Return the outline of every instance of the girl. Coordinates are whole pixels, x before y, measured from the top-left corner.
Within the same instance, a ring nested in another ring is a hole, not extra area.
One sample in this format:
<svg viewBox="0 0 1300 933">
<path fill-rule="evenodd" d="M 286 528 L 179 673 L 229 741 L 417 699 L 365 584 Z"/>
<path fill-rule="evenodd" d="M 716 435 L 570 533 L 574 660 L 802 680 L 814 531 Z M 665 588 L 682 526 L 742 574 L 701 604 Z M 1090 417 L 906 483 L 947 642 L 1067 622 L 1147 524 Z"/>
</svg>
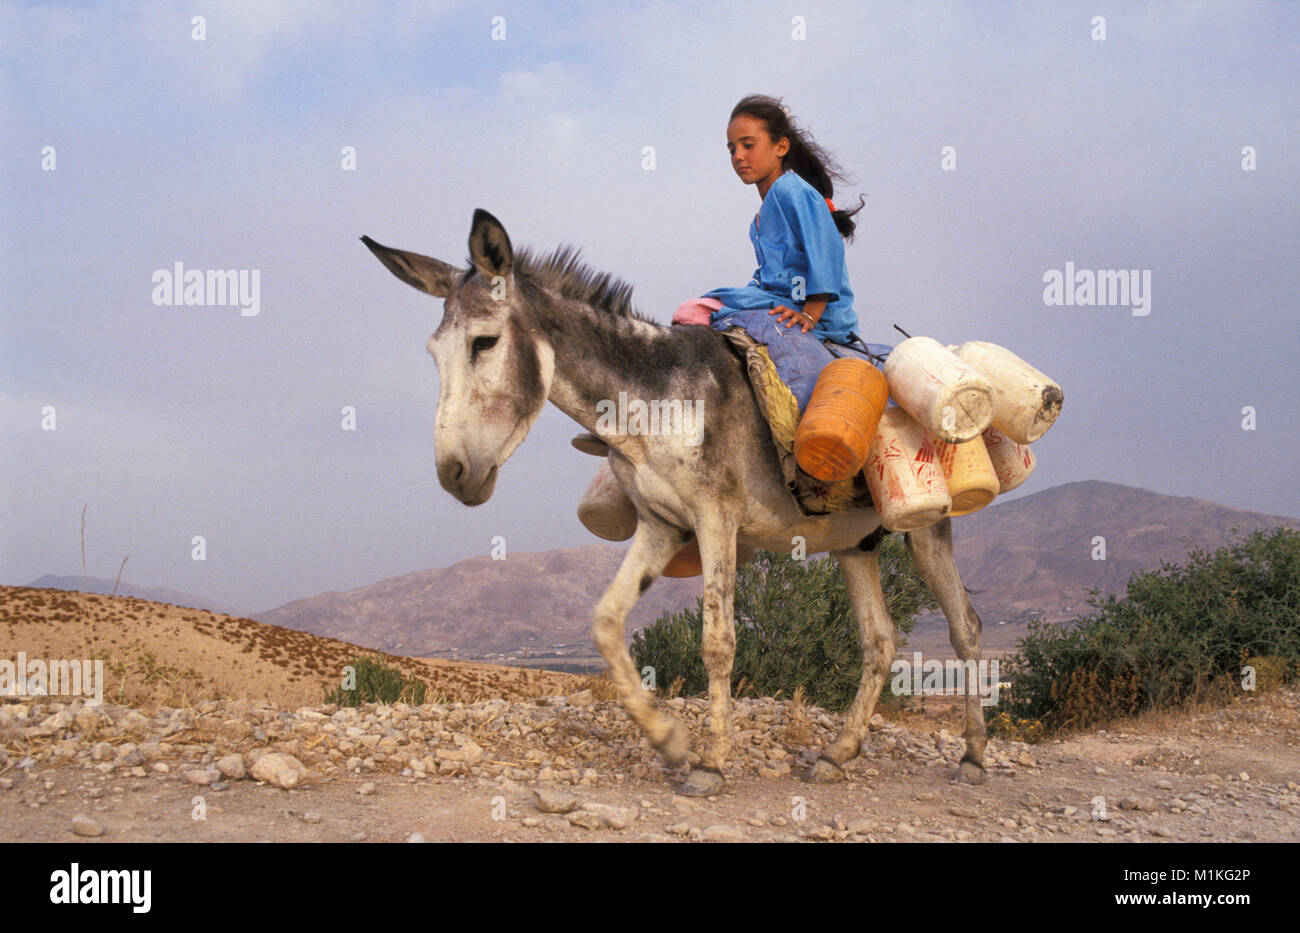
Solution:
<svg viewBox="0 0 1300 933">
<path fill-rule="evenodd" d="M 753 94 L 742 99 L 732 110 L 726 138 L 733 168 L 744 183 L 756 185 L 762 203 L 748 231 L 759 266 L 747 286 L 718 288 L 683 304 L 674 316 L 674 323 L 709 323 L 718 330 L 739 325 L 767 347 L 775 365 L 804 410 L 822 367 L 843 352 L 839 347 L 861 341 L 856 332 L 858 323 L 844 259 L 844 239 L 851 239 L 856 226 L 852 218 L 862 207 L 849 211 L 835 208 L 831 178 L 844 179 L 829 155 L 798 127 L 782 104 L 771 97 Z M 888 348 L 872 346 L 876 354 Z M 824 341 L 837 345 L 833 352 Z"/>
</svg>

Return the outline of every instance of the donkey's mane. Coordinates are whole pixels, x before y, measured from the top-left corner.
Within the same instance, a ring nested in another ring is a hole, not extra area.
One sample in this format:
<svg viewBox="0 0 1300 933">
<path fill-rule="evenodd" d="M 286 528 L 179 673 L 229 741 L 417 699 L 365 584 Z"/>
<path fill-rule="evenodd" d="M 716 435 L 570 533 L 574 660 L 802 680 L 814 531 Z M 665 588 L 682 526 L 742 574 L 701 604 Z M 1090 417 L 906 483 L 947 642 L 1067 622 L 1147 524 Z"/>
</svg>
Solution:
<svg viewBox="0 0 1300 933">
<path fill-rule="evenodd" d="M 533 285 L 558 292 L 562 297 L 577 300 L 615 316 L 633 318 L 661 326 L 632 305 L 632 285 L 608 273 L 595 270 L 581 260 L 581 248 L 563 244 L 544 255 L 536 255 L 529 247 L 519 247 L 512 252 L 516 273 L 525 276 Z M 462 284 L 475 274 L 475 267 L 471 259 L 466 261 L 467 271 L 462 279 Z"/>
</svg>

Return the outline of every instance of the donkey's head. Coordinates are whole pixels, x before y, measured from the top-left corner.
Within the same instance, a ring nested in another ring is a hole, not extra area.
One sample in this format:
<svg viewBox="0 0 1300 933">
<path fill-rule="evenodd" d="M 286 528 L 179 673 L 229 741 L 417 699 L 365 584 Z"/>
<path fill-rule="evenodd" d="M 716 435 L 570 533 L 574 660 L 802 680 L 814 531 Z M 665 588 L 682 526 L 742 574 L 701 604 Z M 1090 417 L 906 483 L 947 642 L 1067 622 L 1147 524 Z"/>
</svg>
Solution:
<svg viewBox="0 0 1300 933">
<path fill-rule="evenodd" d="M 499 468 L 521 443 L 546 404 L 554 374 L 554 353 L 515 286 L 515 263 L 510 238 L 495 217 L 482 209 L 475 211 L 469 239 L 470 268 L 465 271 L 426 256 L 385 247 L 365 236 L 363 242 L 391 272 L 404 282 L 435 297 L 446 298 L 443 319 L 427 345 L 440 373 L 441 386 L 436 419 L 435 438 L 437 472 L 441 485 L 464 504 L 479 505 L 491 498 Z"/>
</svg>

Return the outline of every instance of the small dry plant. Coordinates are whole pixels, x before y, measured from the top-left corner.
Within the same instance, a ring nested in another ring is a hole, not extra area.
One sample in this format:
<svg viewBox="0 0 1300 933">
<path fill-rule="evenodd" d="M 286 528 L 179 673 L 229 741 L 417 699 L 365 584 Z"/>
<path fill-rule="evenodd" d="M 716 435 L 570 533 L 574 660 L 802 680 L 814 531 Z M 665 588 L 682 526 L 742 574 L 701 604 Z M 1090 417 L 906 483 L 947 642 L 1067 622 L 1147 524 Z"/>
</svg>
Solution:
<svg viewBox="0 0 1300 933">
<path fill-rule="evenodd" d="M 780 734 L 780 738 L 786 745 L 799 746 L 806 744 L 812 737 L 812 725 L 806 713 L 807 701 L 806 694 L 802 685 L 797 685 L 791 699 L 789 709 L 789 721 Z"/>
</svg>

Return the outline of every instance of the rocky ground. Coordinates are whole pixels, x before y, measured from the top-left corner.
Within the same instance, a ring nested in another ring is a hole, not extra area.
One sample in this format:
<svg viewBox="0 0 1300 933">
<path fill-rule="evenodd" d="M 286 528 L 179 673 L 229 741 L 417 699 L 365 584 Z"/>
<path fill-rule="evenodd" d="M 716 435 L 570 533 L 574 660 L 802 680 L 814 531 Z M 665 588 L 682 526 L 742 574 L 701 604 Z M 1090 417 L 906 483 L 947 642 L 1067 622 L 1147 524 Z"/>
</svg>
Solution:
<svg viewBox="0 0 1300 933">
<path fill-rule="evenodd" d="M 1036 746 L 992 739 L 986 759 L 990 778 L 978 787 L 953 782 L 964 744 L 954 720 L 875 720 L 860 757 L 848 765 L 846 783 L 816 786 L 800 780 L 808 762 L 835 734 L 841 717 L 788 702 L 748 699 L 735 702 L 733 752 L 724 793 L 700 800 L 674 793 L 685 771 L 666 769 L 618 704 L 583 692 L 569 696 L 442 705 L 280 708 L 248 700 L 205 701 L 189 708 L 144 709 L 107 703 L 97 708 L 45 698 L 0 700 L 0 841 L 214 841 L 1058 841 L 1300 841 L 1300 692 L 1280 691 L 1239 700 L 1230 708 L 1156 717 Z M 677 698 L 666 707 L 686 721 L 699 748 L 705 731 L 705 701 Z"/>
</svg>

